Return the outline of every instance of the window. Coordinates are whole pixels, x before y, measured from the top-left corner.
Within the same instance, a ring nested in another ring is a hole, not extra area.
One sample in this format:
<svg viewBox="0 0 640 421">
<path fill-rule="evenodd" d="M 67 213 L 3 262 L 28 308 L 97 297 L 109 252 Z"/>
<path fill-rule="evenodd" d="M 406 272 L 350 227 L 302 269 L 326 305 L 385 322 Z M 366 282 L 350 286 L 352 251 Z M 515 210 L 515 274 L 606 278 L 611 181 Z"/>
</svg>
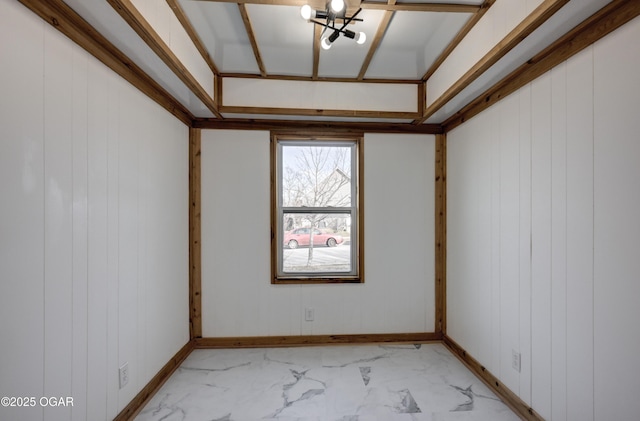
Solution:
<svg viewBox="0 0 640 421">
<path fill-rule="evenodd" d="M 363 283 L 362 180 L 362 137 L 332 137 L 326 136 L 308 137 L 273 134 L 271 147 L 272 161 L 272 283 Z"/>
</svg>

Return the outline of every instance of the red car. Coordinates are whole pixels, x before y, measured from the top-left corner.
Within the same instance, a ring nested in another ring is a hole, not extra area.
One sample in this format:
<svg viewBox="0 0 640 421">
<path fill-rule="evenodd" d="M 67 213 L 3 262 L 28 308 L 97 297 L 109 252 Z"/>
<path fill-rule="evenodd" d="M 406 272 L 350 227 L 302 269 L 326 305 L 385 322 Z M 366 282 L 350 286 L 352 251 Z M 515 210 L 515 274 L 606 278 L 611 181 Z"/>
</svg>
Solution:
<svg viewBox="0 0 640 421">
<path fill-rule="evenodd" d="M 309 246 L 310 242 L 310 228 L 300 228 L 285 232 L 283 243 L 284 245 L 293 250 L 299 246 Z M 329 247 L 334 247 L 344 241 L 342 236 L 333 234 L 326 234 L 317 229 L 313 229 L 313 246 L 325 245 Z"/>
</svg>

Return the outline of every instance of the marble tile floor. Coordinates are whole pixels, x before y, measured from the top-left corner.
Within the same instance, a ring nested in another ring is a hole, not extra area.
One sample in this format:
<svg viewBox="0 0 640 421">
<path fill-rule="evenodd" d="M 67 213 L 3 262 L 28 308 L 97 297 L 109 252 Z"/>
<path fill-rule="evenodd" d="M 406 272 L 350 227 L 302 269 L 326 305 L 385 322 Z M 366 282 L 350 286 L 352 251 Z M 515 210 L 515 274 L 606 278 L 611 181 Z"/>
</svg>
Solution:
<svg viewBox="0 0 640 421">
<path fill-rule="evenodd" d="M 138 415 L 136 421 L 256 421 L 260 420 L 301 421 L 368 421 L 372 420 L 461 421 L 508 421 L 521 419 L 504 404 L 441 343 L 408 345 L 354 345 L 278 348 L 194 350 Z"/>
</svg>

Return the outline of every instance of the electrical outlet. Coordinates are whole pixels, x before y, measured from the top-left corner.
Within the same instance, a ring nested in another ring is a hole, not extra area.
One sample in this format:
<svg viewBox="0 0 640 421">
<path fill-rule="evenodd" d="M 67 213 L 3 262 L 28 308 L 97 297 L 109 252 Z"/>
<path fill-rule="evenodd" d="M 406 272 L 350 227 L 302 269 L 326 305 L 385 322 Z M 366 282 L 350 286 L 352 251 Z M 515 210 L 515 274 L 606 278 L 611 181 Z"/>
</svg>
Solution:
<svg viewBox="0 0 640 421">
<path fill-rule="evenodd" d="M 121 389 L 125 387 L 128 383 L 129 379 L 129 376 L 128 363 L 124 363 L 119 369 L 119 388 Z"/>
<path fill-rule="evenodd" d="M 305 321 L 313 321 L 314 319 L 314 309 L 312 308 L 305 308 Z"/>
<path fill-rule="evenodd" d="M 516 350 L 512 350 L 512 368 L 518 372 L 519 374 L 521 371 L 521 355 L 520 353 L 515 351 Z"/>
</svg>

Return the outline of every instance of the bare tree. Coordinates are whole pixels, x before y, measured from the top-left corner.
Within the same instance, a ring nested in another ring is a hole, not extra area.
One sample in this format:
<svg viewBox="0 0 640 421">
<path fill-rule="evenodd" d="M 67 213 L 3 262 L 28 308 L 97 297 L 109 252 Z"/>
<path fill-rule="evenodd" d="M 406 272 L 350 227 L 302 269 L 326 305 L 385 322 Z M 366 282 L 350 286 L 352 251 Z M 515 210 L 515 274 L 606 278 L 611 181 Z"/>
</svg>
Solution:
<svg viewBox="0 0 640 421">
<path fill-rule="evenodd" d="M 283 173 L 283 205 L 287 206 L 317 208 L 322 207 L 340 207 L 349 206 L 351 202 L 351 191 L 349 187 L 351 181 L 349 176 L 351 163 L 349 148 L 332 146 L 307 146 L 305 147 L 296 147 L 295 159 L 285 162 Z M 313 259 L 314 230 L 318 228 L 319 223 L 327 218 L 329 214 L 308 213 L 303 218 L 308 222 L 310 234 L 307 265 L 310 265 Z"/>
</svg>

